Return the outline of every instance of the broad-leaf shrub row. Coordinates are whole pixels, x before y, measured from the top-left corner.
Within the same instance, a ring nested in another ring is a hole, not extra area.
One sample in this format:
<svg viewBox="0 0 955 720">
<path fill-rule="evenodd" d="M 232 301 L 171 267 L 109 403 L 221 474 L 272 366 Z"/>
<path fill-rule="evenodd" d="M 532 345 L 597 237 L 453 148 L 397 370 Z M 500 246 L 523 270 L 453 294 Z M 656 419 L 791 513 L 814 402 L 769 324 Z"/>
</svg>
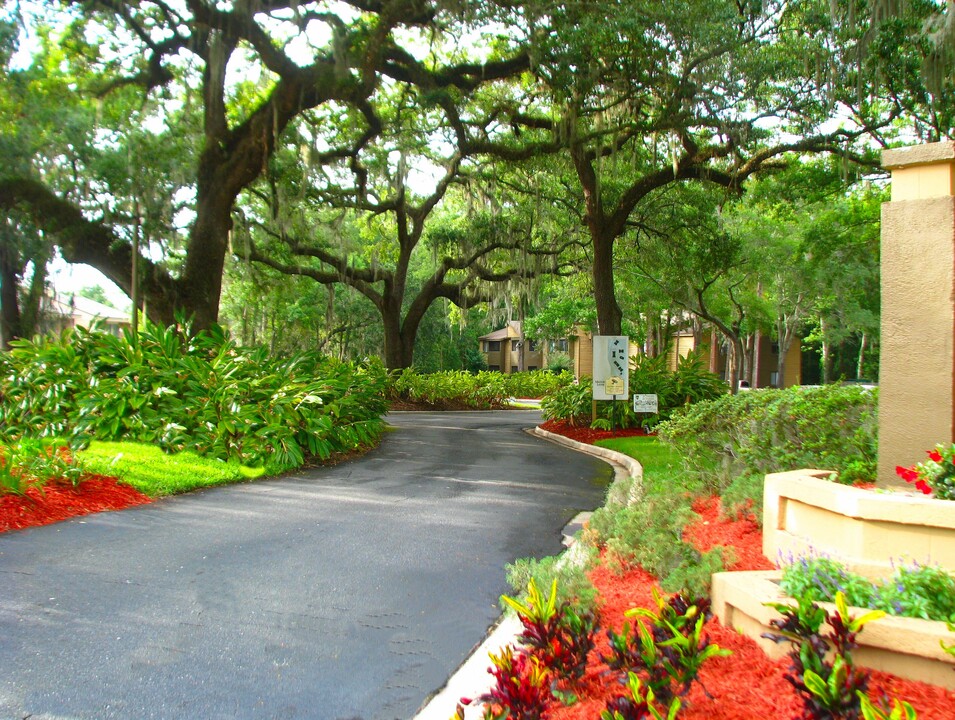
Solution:
<svg viewBox="0 0 955 720">
<path fill-rule="evenodd" d="M 135 338 L 128 334 L 121 338 L 81 329 L 32 341 L 17 341 L 12 351 L 0 356 L 0 436 L 10 439 L 27 436 L 154 442 L 169 451 L 192 450 L 201 455 L 266 467 L 270 473 L 300 466 L 308 456 L 326 458 L 335 451 L 347 451 L 377 438 L 383 429 L 381 417 L 386 410 L 386 373 L 379 363 L 353 366 L 306 352 L 277 360 L 264 349 L 239 348 L 221 328 L 190 337 L 181 327 L 163 328 L 149 325 Z"/>
<path fill-rule="evenodd" d="M 410 368 L 394 374 L 390 380 L 389 395 L 395 399 L 441 406 L 448 404 L 483 409 L 503 407 L 511 397 L 533 398 L 540 397 L 572 382 L 572 376 L 569 372 L 553 373 L 546 371 L 532 371 L 508 374 L 491 371 L 472 373 L 464 371 L 447 371 L 428 374 L 420 374 Z"/>
<path fill-rule="evenodd" d="M 597 402 L 598 423 L 626 428 L 640 425 L 651 427 L 670 416 L 676 409 L 689 404 L 718 397 L 725 394 L 728 388 L 725 382 L 706 369 L 701 353 L 692 353 L 680 360 L 675 371 L 667 369 L 667 356 L 650 357 L 641 355 L 631 359 L 629 378 L 630 394 L 654 394 L 658 395 L 659 413 L 650 417 L 634 413 L 629 402 Z M 592 412 L 592 382 L 590 377 L 583 377 L 579 385 L 568 385 L 545 397 L 542 403 L 544 419 L 567 420 L 574 424 L 589 424 Z"/>
<path fill-rule="evenodd" d="M 712 489 L 721 490 L 737 478 L 800 468 L 823 468 L 839 472 L 841 480 L 850 481 L 874 475 L 877 452 L 877 391 L 846 385 L 831 385 L 818 387 L 795 387 L 781 390 L 765 389 L 693 404 L 673 414 L 669 421 L 658 426 L 659 437 L 672 446 L 683 458 L 688 470 L 699 474 Z"/>
</svg>

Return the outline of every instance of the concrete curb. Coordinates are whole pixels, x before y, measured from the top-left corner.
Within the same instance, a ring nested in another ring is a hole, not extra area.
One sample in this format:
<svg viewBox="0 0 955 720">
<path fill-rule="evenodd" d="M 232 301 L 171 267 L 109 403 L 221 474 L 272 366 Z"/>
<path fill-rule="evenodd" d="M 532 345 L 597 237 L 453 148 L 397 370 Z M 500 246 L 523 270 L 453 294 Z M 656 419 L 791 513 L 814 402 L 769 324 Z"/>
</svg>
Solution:
<svg viewBox="0 0 955 720">
<path fill-rule="evenodd" d="M 621 467 L 625 471 L 627 476 L 638 479 L 642 479 L 643 473 L 643 468 L 637 460 L 621 453 L 608 449 L 572 440 L 564 436 L 544 430 L 539 427 L 535 427 L 527 430 L 528 433 L 584 453 L 603 459 L 616 468 L 619 480 Z"/>
<path fill-rule="evenodd" d="M 424 704 L 412 720 L 449 720 L 453 718 L 458 704 L 462 697 L 473 699 L 488 691 L 494 679 L 487 671 L 491 664 L 489 654 L 499 652 L 504 646 L 514 643 L 522 628 L 519 620 L 512 614 L 503 614 L 490 630 L 487 637 L 452 675 L 444 686 Z M 611 450 L 578 442 L 557 434 L 535 427 L 525 430 L 530 434 L 604 460 L 614 467 L 616 476 L 615 483 L 632 478 L 642 480 L 643 467 L 633 458 Z M 474 703 L 464 707 L 464 720 L 480 720 L 483 716 L 482 704 Z M 579 525 L 590 513 L 581 513 L 568 524 L 568 529 Z"/>
</svg>

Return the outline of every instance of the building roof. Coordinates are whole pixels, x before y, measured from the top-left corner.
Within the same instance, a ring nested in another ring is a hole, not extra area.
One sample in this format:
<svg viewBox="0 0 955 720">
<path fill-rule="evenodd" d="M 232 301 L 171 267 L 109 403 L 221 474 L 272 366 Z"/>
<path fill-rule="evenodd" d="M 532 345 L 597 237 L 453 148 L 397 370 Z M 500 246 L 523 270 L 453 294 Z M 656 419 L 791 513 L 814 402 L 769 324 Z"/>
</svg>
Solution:
<svg viewBox="0 0 955 720">
<path fill-rule="evenodd" d="M 498 341 L 513 338 L 522 338 L 522 327 L 520 321 L 509 321 L 505 327 L 482 336 L 480 336 L 480 340 Z"/>
</svg>

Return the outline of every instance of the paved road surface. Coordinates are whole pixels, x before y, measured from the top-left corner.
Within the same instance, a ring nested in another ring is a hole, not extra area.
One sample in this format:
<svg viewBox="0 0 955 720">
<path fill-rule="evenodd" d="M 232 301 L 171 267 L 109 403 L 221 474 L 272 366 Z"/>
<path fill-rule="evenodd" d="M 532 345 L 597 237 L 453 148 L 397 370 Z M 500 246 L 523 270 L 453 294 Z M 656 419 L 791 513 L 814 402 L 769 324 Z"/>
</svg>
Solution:
<svg viewBox="0 0 955 720">
<path fill-rule="evenodd" d="M 248 718 L 385 719 L 410 717 L 479 642 L 498 613 L 496 599 L 506 589 L 502 567 L 514 558 L 558 552 L 562 525 L 579 510 L 598 506 L 611 473 L 608 465 L 524 434 L 520 429 L 540 421 L 537 412 L 394 414 L 384 443 L 362 459 L 279 479 L 194 493 L 117 513 L 105 513 L 47 527 L 0 535 L 0 718 L 128 720 Z"/>
</svg>

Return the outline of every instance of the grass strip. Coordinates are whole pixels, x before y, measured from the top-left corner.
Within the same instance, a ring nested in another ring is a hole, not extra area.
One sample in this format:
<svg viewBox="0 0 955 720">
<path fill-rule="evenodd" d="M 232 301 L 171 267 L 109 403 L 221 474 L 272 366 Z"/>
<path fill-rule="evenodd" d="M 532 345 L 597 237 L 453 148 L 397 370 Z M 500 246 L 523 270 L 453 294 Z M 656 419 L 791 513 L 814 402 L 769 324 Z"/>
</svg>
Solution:
<svg viewBox="0 0 955 720">
<path fill-rule="evenodd" d="M 635 436 L 598 440 L 594 444 L 629 456 L 640 462 L 646 473 L 654 473 L 658 472 L 669 473 L 681 469 L 682 463 L 679 454 L 653 436 Z"/>
<path fill-rule="evenodd" d="M 78 458 L 84 469 L 91 473 L 116 477 L 121 481 L 148 495 L 156 497 L 187 492 L 200 488 L 250 480 L 265 474 L 263 469 L 246 467 L 237 463 L 202 457 L 190 451 L 186 451 L 172 455 L 164 453 L 158 446 L 140 443 L 92 441 L 88 448 L 77 452 Z"/>
</svg>

